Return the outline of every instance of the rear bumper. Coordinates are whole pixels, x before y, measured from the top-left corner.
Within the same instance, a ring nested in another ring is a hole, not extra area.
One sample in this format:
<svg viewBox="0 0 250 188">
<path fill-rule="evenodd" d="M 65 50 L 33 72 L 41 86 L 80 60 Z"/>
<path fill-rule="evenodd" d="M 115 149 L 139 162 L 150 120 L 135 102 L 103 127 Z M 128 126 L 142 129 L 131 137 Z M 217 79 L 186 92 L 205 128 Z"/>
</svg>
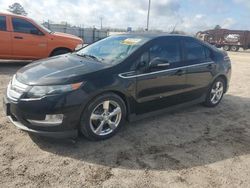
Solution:
<svg viewBox="0 0 250 188">
<path fill-rule="evenodd" d="M 76 138 L 78 135 L 78 131 L 76 130 L 66 131 L 58 132 L 54 132 L 42 131 L 31 129 L 27 127 L 18 121 L 16 121 L 10 116 L 8 116 L 9 119 L 11 123 L 12 123 L 18 128 L 24 131 L 36 134 L 36 135 L 48 137 L 55 138 Z"/>
</svg>

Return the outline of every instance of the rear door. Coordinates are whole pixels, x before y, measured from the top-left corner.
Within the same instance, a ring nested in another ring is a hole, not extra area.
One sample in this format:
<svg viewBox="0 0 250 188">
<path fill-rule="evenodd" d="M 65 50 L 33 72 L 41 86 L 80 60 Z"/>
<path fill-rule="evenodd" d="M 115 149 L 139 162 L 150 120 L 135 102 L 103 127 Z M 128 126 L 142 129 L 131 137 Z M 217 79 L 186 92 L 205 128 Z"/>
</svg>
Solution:
<svg viewBox="0 0 250 188">
<path fill-rule="evenodd" d="M 37 59 L 41 58 L 46 57 L 47 51 L 47 39 L 44 33 L 39 30 L 35 25 L 28 21 L 24 19 L 16 17 L 12 17 L 12 25 L 13 29 L 12 36 L 13 43 L 12 47 L 13 51 L 13 57 L 17 59 Z"/>
<path fill-rule="evenodd" d="M 165 37 L 157 40 L 152 43 L 149 48 L 144 51 L 139 58 L 139 63 L 144 63 L 146 68 L 141 68 L 138 72 L 136 79 L 137 84 L 136 95 L 137 100 L 138 104 L 136 110 L 137 114 L 144 113 L 156 110 L 177 104 L 181 103 L 185 92 L 186 84 L 186 70 L 183 66 L 182 56 L 180 42 L 178 38 L 169 37 Z M 164 66 L 156 67 L 152 69 L 148 69 L 149 62 L 155 58 L 165 59 L 169 66 Z"/>
<path fill-rule="evenodd" d="M 213 77 L 213 73 L 216 68 L 216 65 L 212 58 L 212 50 L 197 40 L 192 38 L 184 38 L 183 40 L 184 44 L 185 60 L 185 66 L 187 66 L 187 84 L 189 92 L 188 96 L 187 96 L 189 100 L 193 100 L 198 98 L 205 94 Z"/>
<path fill-rule="evenodd" d="M 4 16 L 0 15 L 0 60 L 1 58 L 3 59 L 7 59 L 11 57 L 11 32 L 7 30 L 7 20 L 6 16 Z"/>
</svg>

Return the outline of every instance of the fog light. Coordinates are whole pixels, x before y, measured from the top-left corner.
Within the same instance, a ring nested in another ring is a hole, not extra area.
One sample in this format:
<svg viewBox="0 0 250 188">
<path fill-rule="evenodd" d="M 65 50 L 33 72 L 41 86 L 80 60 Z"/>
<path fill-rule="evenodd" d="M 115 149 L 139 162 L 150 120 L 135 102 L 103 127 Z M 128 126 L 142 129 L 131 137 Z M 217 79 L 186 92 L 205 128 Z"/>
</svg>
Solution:
<svg viewBox="0 0 250 188">
<path fill-rule="evenodd" d="M 43 120 L 34 120 L 28 119 L 28 120 L 32 125 L 41 126 L 56 126 L 62 124 L 63 120 L 63 116 L 64 118 L 63 114 L 52 114 L 50 115 L 46 115 L 45 119 Z"/>
</svg>

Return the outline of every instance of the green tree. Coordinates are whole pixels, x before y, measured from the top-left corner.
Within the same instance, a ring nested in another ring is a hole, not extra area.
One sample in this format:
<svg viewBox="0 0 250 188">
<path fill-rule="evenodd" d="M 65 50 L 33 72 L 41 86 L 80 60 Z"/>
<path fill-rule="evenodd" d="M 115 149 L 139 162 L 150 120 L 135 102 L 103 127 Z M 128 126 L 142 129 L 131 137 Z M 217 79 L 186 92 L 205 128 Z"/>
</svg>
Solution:
<svg viewBox="0 0 250 188">
<path fill-rule="evenodd" d="M 216 25 L 214 29 L 217 29 L 215 30 L 220 29 L 221 29 L 221 26 L 220 25 Z"/>
<path fill-rule="evenodd" d="M 10 5 L 8 11 L 14 13 L 15 14 L 22 15 L 26 16 L 27 14 L 27 13 L 24 9 L 22 5 L 18 3 L 13 3 L 15 4 Z"/>
</svg>

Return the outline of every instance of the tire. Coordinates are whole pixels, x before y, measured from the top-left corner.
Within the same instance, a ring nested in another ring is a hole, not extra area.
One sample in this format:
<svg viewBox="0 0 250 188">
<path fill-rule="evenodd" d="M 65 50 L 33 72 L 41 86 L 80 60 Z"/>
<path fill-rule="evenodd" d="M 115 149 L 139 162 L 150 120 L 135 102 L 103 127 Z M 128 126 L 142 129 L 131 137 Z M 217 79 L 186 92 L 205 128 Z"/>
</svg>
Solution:
<svg viewBox="0 0 250 188">
<path fill-rule="evenodd" d="M 218 105 L 221 101 L 224 95 L 226 86 L 225 84 L 225 80 L 222 78 L 220 77 L 216 79 L 211 86 L 208 91 L 207 94 L 205 102 L 203 104 L 208 107 L 214 107 Z M 217 86 L 221 85 L 220 86 L 220 87 Z"/>
<path fill-rule="evenodd" d="M 237 46 L 231 46 L 230 50 L 234 52 L 237 52 L 239 49 L 239 47 Z"/>
<path fill-rule="evenodd" d="M 95 141 L 107 139 L 115 135 L 123 125 L 125 123 L 126 115 L 126 106 L 123 100 L 117 95 L 113 93 L 107 93 L 97 97 L 87 105 L 81 116 L 80 125 L 80 131 L 87 139 Z"/>
<path fill-rule="evenodd" d="M 223 45 L 223 50 L 228 51 L 230 50 L 230 46 L 226 45 L 224 47 Z"/>
<path fill-rule="evenodd" d="M 54 51 L 53 51 L 50 57 L 56 56 L 68 53 L 71 51 L 67 49 L 59 49 Z"/>
</svg>

